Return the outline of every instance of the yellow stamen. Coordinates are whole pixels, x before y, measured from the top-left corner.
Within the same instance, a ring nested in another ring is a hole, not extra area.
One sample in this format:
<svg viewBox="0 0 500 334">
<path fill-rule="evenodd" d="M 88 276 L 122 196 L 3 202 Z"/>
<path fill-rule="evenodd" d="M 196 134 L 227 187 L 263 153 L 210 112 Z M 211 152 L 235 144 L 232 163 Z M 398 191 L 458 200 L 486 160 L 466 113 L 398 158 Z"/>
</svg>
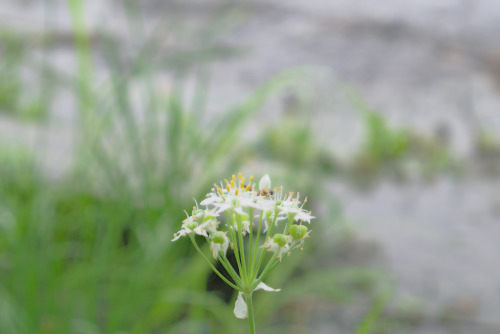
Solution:
<svg viewBox="0 0 500 334">
<path fill-rule="evenodd" d="M 238 179 L 241 180 L 242 178 L 242 174 L 240 173 L 238 173 Z"/>
<path fill-rule="evenodd" d="M 242 177 L 241 180 L 242 183 L 246 182 L 245 181 L 245 177 Z"/>
<path fill-rule="evenodd" d="M 227 187 L 226 188 L 228 192 L 230 192 L 230 188 L 229 184 L 225 186 Z"/>
<path fill-rule="evenodd" d="M 217 188 L 218 192 L 222 195 L 223 194 L 223 190 L 221 188 Z"/>
<path fill-rule="evenodd" d="M 247 185 L 245 189 L 245 191 L 250 191 L 251 189 L 250 185 Z"/>
<path fill-rule="evenodd" d="M 234 180 L 235 179 L 231 180 L 230 186 L 232 187 L 230 188 L 235 188 L 235 187 L 234 183 L 235 184 Z"/>
<path fill-rule="evenodd" d="M 226 179 L 224 179 L 224 182 L 227 184 L 229 184 L 229 181 Z"/>
<path fill-rule="evenodd" d="M 238 187 L 235 191 L 235 195 L 238 195 L 239 191 Z"/>
<path fill-rule="evenodd" d="M 232 176 L 232 180 L 236 180 L 236 178 L 234 174 Z"/>
<path fill-rule="evenodd" d="M 244 188 L 244 183 L 242 180 L 240 183 L 240 188 Z"/>
<path fill-rule="evenodd" d="M 255 177 L 251 176 L 250 175 L 249 182 L 253 182 L 254 178 Z"/>
</svg>

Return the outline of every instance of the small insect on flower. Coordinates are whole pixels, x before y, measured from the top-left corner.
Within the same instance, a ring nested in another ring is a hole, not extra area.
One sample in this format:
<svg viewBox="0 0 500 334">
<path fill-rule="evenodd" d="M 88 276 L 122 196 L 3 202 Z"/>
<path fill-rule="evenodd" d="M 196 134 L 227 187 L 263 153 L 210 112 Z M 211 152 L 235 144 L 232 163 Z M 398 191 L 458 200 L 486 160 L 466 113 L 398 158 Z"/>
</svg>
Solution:
<svg viewBox="0 0 500 334">
<path fill-rule="evenodd" d="M 271 181 L 269 175 L 265 174 L 261 179 L 259 183 L 259 191 L 257 192 L 257 196 L 262 196 L 267 198 L 273 195 L 274 195 L 274 191 L 270 189 L 271 187 Z"/>
<path fill-rule="evenodd" d="M 274 191 L 269 189 L 262 189 L 258 191 L 257 195 L 260 196 L 269 197 L 273 195 L 274 195 Z"/>
</svg>

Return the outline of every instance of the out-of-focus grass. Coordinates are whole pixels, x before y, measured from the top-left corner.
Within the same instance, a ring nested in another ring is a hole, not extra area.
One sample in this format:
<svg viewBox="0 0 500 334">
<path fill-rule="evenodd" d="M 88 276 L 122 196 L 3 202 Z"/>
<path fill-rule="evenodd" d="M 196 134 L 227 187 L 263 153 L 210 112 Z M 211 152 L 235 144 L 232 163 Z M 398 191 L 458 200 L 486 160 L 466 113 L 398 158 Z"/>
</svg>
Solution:
<svg viewBox="0 0 500 334">
<path fill-rule="evenodd" d="M 42 66 L 32 66 L 30 73 L 23 73 L 23 68 L 28 62 L 32 62 L 29 51 L 29 46 L 21 35 L 8 30 L 0 30 L 0 112 L 14 117 L 19 120 L 32 122 L 41 121 L 47 117 L 52 98 L 53 88 L 53 81 L 47 80 L 48 74 Z M 27 76 L 37 76 L 39 80 L 38 84 L 28 84 Z"/>
<path fill-rule="evenodd" d="M 210 188 L 213 181 L 226 177 L 252 158 L 273 166 L 277 184 L 284 183 L 291 191 L 299 189 L 310 196 L 310 202 L 325 213 L 312 226 L 314 242 L 308 244 L 303 252 L 285 259 L 268 283 L 283 290 L 279 296 L 262 292 L 257 294 L 256 307 L 258 325 L 263 331 L 308 333 L 307 326 L 315 303 L 343 304 L 360 297 L 378 300 L 381 277 L 368 270 L 330 260 L 341 246 L 341 227 L 335 230 L 331 226 L 340 225 L 342 218 L 337 204 L 324 187 L 325 179 L 342 171 L 330 152 L 317 142 L 304 112 L 287 115 L 274 127 L 256 123 L 256 113 L 268 100 L 300 77 L 301 71 L 288 71 L 269 80 L 243 101 L 221 114 L 207 116 L 205 112 L 210 83 L 206 58 L 216 57 L 217 52 L 204 45 L 199 49 L 171 53 L 160 61 L 152 40 L 143 35 L 139 15 L 134 15 L 133 2 L 126 2 L 130 29 L 136 51 L 125 55 L 118 41 L 105 39 L 100 54 L 110 73 L 100 81 L 93 65 L 95 53 L 86 28 L 81 0 L 70 0 L 69 4 L 74 25 L 78 70 L 72 84 L 78 104 L 80 118 L 77 125 L 74 167 L 66 178 L 54 183 L 41 174 L 32 156 L 17 149 L 0 150 L 0 333 L 238 333 L 246 327 L 246 322 L 235 319 L 232 313 L 234 298 L 228 305 L 215 293 L 206 292 L 209 269 L 184 240 L 172 247 L 170 240 L 183 218 L 183 210 L 192 206 L 192 197 L 198 198 Z M 377 114 L 370 111 L 363 114 L 367 131 L 366 144 L 355 163 L 378 167 L 388 161 L 400 161 L 411 148 L 411 137 L 407 132 L 393 129 Z M 254 126 L 259 132 L 258 155 L 252 147 L 254 143 L 241 139 L 245 129 Z M 158 90 L 154 74 L 169 72 L 174 77 L 168 90 Z M 217 22 L 207 29 L 206 35 L 214 35 L 233 21 L 217 18 Z M 187 98 L 185 81 L 192 73 L 197 73 L 195 89 L 191 99 Z M 363 328 L 366 333 L 379 309 L 375 308 Z M 43 101 L 44 108 L 49 108 L 49 101 Z M 23 89 L 21 82 L 15 91 Z"/>
<path fill-rule="evenodd" d="M 378 176 L 387 175 L 402 181 L 410 176 L 426 179 L 434 177 L 438 173 L 450 173 L 455 174 L 460 171 L 460 163 L 453 156 L 448 145 L 446 135 L 439 132 L 446 133 L 446 129 L 439 129 L 435 136 L 418 134 L 408 129 L 391 126 L 382 114 L 370 108 L 359 93 L 353 89 L 348 89 L 346 95 L 353 108 L 363 122 L 365 138 L 360 151 L 355 154 L 351 162 L 344 168 L 347 176 L 357 183 L 370 183 Z"/>
<path fill-rule="evenodd" d="M 69 1 L 75 29 L 79 68 L 74 85 L 80 113 L 74 169 L 63 179 L 55 182 L 40 174 L 38 166 L 30 154 L 2 145 L 0 157 L 0 257 L 1 333 L 101 333 L 208 332 L 231 333 L 247 325 L 233 319 L 232 306 L 204 290 L 209 270 L 184 241 L 171 248 L 170 240 L 183 218 L 183 210 L 192 206 L 192 196 L 197 198 L 210 187 L 211 182 L 238 168 L 245 160 L 247 146 L 241 139 L 241 134 L 255 116 L 255 112 L 271 97 L 295 80 L 297 72 L 288 72 L 271 79 L 240 104 L 217 117 L 204 117 L 204 95 L 208 87 L 205 80 L 197 87 L 193 104 L 186 103 L 182 82 L 185 74 L 179 74 L 171 90 L 164 92 L 155 90 L 151 73 L 160 69 L 152 67 L 148 53 L 138 53 L 137 57 L 123 61 L 118 45 L 107 44 L 104 51 L 106 60 L 111 69 L 110 79 L 96 89 L 91 50 L 80 1 Z M 143 94 L 139 104 L 132 97 L 138 86 Z"/>
</svg>

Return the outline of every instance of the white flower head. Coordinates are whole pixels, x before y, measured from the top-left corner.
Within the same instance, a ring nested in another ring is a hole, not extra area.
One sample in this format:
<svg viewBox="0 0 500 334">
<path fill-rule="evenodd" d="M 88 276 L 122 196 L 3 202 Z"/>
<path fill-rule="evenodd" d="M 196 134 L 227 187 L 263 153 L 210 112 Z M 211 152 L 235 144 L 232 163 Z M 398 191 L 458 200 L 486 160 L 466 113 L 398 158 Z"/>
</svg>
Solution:
<svg viewBox="0 0 500 334">
<path fill-rule="evenodd" d="M 264 270 L 260 272 L 259 268 L 264 256 L 259 260 L 258 264 L 249 262 L 250 256 L 240 256 L 241 261 L 245 261 L 242 265 L 248 267 L 252 277 L 243 280 L 236 270 L 225 265 L 232 265 L 225 262 L 224 267 L 232 280 L 224 278 L 224 274 L 214 270 L 229 286 L 239 291 L 234 310 L 235 316 L 242 319 L 248 317 L 248 311 L 245 297 L 250 299 L 254 290 L 279 291 L 269 287 L 260 281 L 282 260 L 284 255 L 289 255 L 292 250 L 302 247 L 310 232 L 305 223 L 309 224 L 314 217 L 302 207 L 307 201 L 307 197 L 301 203 L 299 194 L 289 193 L 285 195 L 282 187 L 271 189 L 271 177 L 266 173 L 257 184 L 252 176 L 247 179 L 240 173 L 214 186 L 203 201 L 195 206 L 191 214 L 183 222 L 181 230 L 174 234 L 173 242 L 183 236 L 189 235 L 191 240 L 198 251 L 202 253 L 196 242 L 195 234 L 204 236 L 210 244 L 211 253 L 215 259 L 225 257 L 229 247 L 234 248 L 235 254 L 245 254 L 247 249 L 252 250 L 263 249 L 272 253 L 267 256 L 269 261 Z M 223 217 L 225 224 L 221 225 L 219 216 Z M 259 238 L 263 232 L 267 236 Z M 259 242 L 267 239 L 265 243 Z"/>
</svg>

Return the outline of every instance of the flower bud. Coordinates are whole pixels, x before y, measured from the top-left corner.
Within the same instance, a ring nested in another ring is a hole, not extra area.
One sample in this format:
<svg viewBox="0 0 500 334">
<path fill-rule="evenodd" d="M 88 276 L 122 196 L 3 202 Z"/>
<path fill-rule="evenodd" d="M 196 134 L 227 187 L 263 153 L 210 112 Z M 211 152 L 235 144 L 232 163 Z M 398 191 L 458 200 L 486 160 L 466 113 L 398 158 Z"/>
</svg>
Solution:
<svg viewBox="0 0 500 334">
<path fill-rule="evenodd" d="M 216 218 L 216 216 L 212 214 L 205 214 L 203 221 L 204 222 L 206 222 L 210 220 L 215 220 Z"/>
<path fill-rule="evenodd" d="M 212 237 L 212 241 L 217 244 L 223 244 L 225 240 L 225 233 L 220 231 L 219 231 L 215 233 L 214 233 Z"/>
<path fill-rule="evenodd" d="M 202 223 L 204 220 L 205 213 L 204 210 L 200 209 L 195 209 L 197 210 L 193 210 L 193 214 L 194 218 L 198 223 Z"/>
<path fill-rule="evenodd" d="M 286 245 L 287 243 L 287 239 L 284 235 L 280 234 L 275 234 L 273 237 L 273 242 L 277 244 L 278 244 L 279 247 L 282 247 Z"/>
<path fill-rule="evenodd" d="M 259 182 L 259 190 L 270 189 L 271 189 L 271 180 L 268 174 L 267 174 L 263 176 Z"/>
<path fill-rule="evenodd" d="M 194 230 L 198 225 L 195 221 L 191 220 L 188 223 L 187 221 L 186 227 L 191 230 Z"/>
<path fill-rule="evenodd" d="M 307 233 L 308 230 L 306 226 L 302 225 L 292 225 L 289 230 L 289 234 L 296 240 L 300 240 L 300 239 L 304 238 Z"/>
</svg>

